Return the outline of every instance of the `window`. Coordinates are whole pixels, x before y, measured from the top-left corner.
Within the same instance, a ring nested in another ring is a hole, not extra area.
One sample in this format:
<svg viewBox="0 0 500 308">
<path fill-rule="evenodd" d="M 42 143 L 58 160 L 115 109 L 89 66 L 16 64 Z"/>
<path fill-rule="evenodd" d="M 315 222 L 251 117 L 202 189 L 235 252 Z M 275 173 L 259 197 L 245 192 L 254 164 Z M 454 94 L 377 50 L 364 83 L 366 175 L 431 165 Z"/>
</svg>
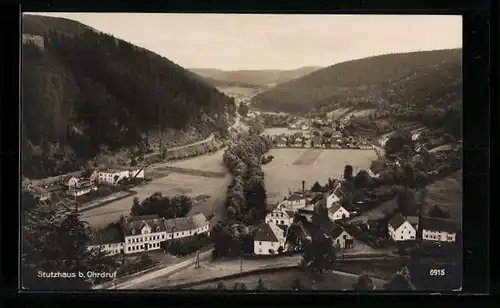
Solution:
<svg viewBox="0 0 500 308">
<path fill-rule="evenodd" d="M 404 227 L 403 225 L 403 229 L 406 229 L 407 228 L 406 224 Z"/>
<path fill-rule="evenodd" d="M 262 245 L 262 241 L 259 241 L 259 245 Z"/>
<path fill-rule="evenodd" d="M 281 224 L 283 225 L 284 224 L 284 220 L 281 220 Z"/>
<path fill-rule="evenodd" d="M 182 235 L 184 235 L 184 232 L 182 232 Z"/>
<path fill-rule="evenodd" d="M 131 247 L 127 247 L 129 248 L 126 250 L 130 251 L 131 249 Z"/>
<path fill-rule="evenodd" d="M 414 236 L 410 236 L 410 239 L 414 239 L 415 237 Z"/>
<path fill-rule="evenodd" d="M 403 240 L 403 236 L 401 236 L 400 239 Z"/>
</svg>

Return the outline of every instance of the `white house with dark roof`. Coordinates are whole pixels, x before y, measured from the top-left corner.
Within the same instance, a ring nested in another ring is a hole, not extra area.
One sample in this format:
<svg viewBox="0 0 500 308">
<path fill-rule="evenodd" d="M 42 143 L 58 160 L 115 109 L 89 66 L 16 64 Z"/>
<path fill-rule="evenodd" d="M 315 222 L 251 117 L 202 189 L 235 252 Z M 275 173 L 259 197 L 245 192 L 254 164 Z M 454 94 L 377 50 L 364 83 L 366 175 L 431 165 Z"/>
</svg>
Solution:
<svg viewBox="0 0 500 308">
<path fill-rule="evenodd" d="M 127 254 L 135 253 L 145 251 L 160 249 L 160 243 L 167 240 L 167 237 L 164 219 L 160 219 L 157 215 L 146 215 L 148 216 L 127 217 L 123 226 L 124 238 L 125 242 L 124 249 L 124 253 Z"/>
<path fill-rule="evenodd" d="M 277 138 L 277 147 L 286 147 L 287 140 L 286 137 L 282 137 L 284 136 Z"/>
<path fill-rule="evenodd" d="M 293 194 L 291 195 L 281 202 L 278 204 L 293 209 L 294 211 L 300 208 L 304 208 L 306 205 L 306 200 L 303 195 L 297 194 Z"/>
<path fill-rule="evenodd" d="M 289 209 L 282 205 L 280 205 L 266 215 L 265 220 L 266 223 L 274 223 L 278 225 L 284 225 L 289 226 L 293 223 L 293 218 L 295 214 L 293 210 Z"/>
<path fill-rule="evenodd" d="M 166 232 L 167 239 L 174 239 L 183 238 L 196 235 L 205 234 L 209 235 L 210 233 L 209 221 L 207 219 L 201 212 L 192 216 L 175 218 L 173 219 L 164 220 L 164 224 Z"/>
<path fill-rule="evenodd" d="M 145 177 L 144 173 L 144 169 L 138 168 L 131 169 L 127 168 L 107 168 L 109 169 L 100 170 L 98 171 L 97 180 L 98 184 L 117 185 L 120 180 L 132 178 L 143 178 Z"/>
<path fill-rule="evenodd" d="M 333 204 L 327 209 L 328 217 L 332 222 L 334 222 L 338 220 L 349 218 L 352 214 L 351 213 L 346 207 L 342 206 L 339 202 L 336 202 Z"/>
<path fill-rule="evenodd" d="M 458 223 L 454 220 L 431 217 L 422 217 L 420 224 L 422 240 L 426 241 L 454 243 L 456 240 L 457 234 L 460 228 Z"/>
<path fill-rule="evenodd" d="M 333 204 L 337 203 L 343 198 L 344 194 L 344 193 L 341 188 L 341 183 L 339 183 L 328 195 L 326 199 L 326 207 L 329 208 L 333 206 Z"/>
<path fill-rule="evenodd" d="M 416 228 L 400 213 L 396 213 L 389 221 L 388 226 L 388 230 L 389 236 L 392 240 L 396 242 L 414 240 L 416 239 Z"/>
<path fill-rule="evenodd" d="M 263 223 L 258 230 L 254 238 L 254 255 L 270 255 L 277 254 L 281 246 L 284 251 L 286 250 L 285 243 L 285 232 L 274 223 Z"/>
<path fill-rule="evenodd" d="M 339 225 L 335 225 L 332 229 L 329 235 L 331 238 L 334 246 L 335 246 L 342 249 L 351 248 L 354 246 L 354 237 L 347 232 L 343 227 Z"/>
</svg>

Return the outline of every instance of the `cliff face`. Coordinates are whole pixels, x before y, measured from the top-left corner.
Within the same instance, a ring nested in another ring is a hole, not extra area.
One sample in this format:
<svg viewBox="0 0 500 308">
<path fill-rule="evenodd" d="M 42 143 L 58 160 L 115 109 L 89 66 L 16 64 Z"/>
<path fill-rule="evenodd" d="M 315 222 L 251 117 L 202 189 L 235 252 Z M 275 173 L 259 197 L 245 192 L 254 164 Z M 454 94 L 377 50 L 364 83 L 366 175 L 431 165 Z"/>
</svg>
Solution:
<svg viewBox="0 0 500 308">
<path fill-rule="evenodd" d="M 226 134 L 231 116 L 235 111 L 234 100 L 221 93 L 201 78 L 163 57 L 70 20 L 52 17 L 24 15 L 23 20 L 23 52 L 22 56 L 23 108 L 23 153 L 24 171 L 27 176 L 43 176 L 70 171 L 105 148 L 112 150 L 134 147 L 148 143 L 147 137 L 161 131 L 168 137 L 163 142 L 163 146 L 173 146 L 205 138 L 212 133 Z"/>
</svg>

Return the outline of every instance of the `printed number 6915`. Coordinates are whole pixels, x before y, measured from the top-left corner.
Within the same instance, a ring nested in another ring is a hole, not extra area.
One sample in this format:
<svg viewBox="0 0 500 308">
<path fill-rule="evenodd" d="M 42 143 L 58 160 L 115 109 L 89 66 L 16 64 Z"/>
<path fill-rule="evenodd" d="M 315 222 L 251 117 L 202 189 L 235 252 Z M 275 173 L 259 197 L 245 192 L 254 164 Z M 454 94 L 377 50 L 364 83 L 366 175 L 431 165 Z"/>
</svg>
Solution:
<svg viewBox="0 0 500 308">
<path fill-rule="evenodd" d="M 430 269 L 430 273 L 429 271 L 430 276 L 445 276 L 445 269 Z"/>
</svg>

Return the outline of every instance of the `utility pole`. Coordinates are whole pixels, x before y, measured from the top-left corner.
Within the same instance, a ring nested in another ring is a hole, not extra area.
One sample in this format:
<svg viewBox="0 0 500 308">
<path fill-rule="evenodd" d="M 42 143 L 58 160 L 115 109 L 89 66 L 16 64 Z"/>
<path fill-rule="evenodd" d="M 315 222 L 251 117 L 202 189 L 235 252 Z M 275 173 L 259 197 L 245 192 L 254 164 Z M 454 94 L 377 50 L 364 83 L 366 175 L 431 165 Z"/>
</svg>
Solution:
<svg viewBox="0 0 500 308">
<path fill-rule="evenodd" d="M 197 250 L 196 255 L 195 268 L 199 268 L 200 267 L 199 260 L 199 250 Z"/>
</svg>

